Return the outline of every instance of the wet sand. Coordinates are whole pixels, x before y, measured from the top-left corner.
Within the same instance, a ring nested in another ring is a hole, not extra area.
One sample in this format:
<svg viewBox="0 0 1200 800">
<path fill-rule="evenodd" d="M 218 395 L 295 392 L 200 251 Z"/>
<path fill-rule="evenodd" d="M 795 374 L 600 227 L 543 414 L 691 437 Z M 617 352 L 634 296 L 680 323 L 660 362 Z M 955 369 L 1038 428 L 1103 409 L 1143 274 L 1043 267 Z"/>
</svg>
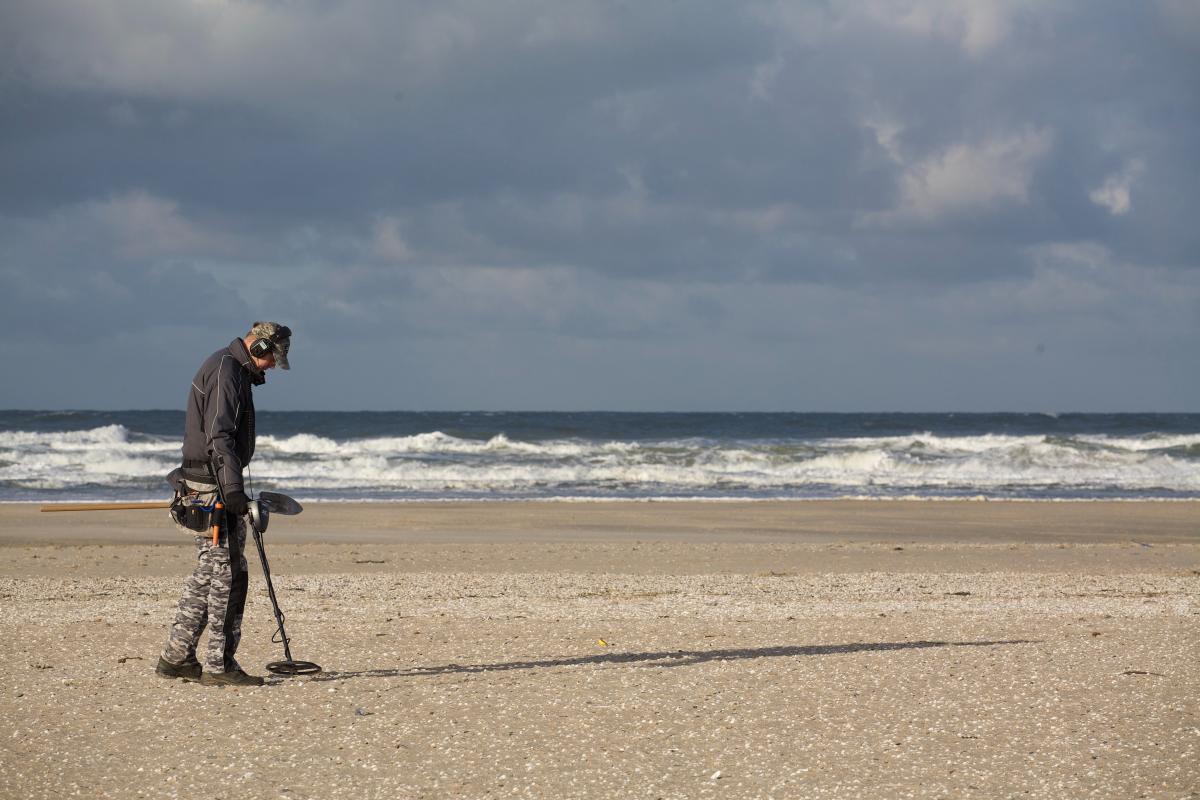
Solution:
<svg viewBox="0 0 1200 800">
<path fill-rule="evenodd" d="M 313 504 L 299 518 L 274 518 L 266 539 L 295 657 L 321 662 L 327 672 L 310 678 L 273 679 L 262 689 L 216 689 L 156 678 L 153 667 L 194 549 L 157 511 L 41 514 L 31 505 L 0 505 L 0 709 L 7 724 L 0 740 L 0 797 L 333 797 L 1200 797 L 1200 627 L 1200 503 L 957 503 L 839 501 L 811 503 L 677 503 Z M 254 552 L 241 660 L 253 673 L 281 655 Z"/>
</svg>

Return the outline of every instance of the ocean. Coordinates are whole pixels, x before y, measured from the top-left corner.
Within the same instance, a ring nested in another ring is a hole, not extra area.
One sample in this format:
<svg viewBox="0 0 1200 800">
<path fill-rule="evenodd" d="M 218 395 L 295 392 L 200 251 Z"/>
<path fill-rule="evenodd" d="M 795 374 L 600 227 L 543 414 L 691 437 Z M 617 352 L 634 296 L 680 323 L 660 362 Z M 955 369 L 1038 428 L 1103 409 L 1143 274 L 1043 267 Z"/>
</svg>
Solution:
<svg viewBox="0 0 1200 800">
<path fill-rule="evenodd" d="M 258 448 L 250 469 L 251 488 L 284 491 L 303 501 L 731 499 L 927 498 L 1176 500 L 1200 497 L 1200 414 L 729 413 L 478 412 L 258 412 Z M 106 501 L 161 500 L 169 493 L 163 477 L 179 463 L 183 412 L 132 411 L 0 411 L 0 502 Z"/>
</svg>

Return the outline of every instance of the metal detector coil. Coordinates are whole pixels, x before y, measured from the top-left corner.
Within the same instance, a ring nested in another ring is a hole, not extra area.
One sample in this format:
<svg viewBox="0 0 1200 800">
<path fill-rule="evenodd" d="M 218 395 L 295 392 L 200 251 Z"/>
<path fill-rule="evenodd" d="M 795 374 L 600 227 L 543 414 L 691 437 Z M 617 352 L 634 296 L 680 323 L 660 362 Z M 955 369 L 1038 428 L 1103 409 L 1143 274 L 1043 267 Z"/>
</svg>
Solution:
<svg viewBox="0 0 1200 800">
<path fill-rule="evenodd" d="M 300 675 L 315 674 L 321 672 L 322 668 L 314 662 L 290 660 L 278 661 L 266 663 L 266 669 L 273 674 L 286 675 Z"/>
</svg>

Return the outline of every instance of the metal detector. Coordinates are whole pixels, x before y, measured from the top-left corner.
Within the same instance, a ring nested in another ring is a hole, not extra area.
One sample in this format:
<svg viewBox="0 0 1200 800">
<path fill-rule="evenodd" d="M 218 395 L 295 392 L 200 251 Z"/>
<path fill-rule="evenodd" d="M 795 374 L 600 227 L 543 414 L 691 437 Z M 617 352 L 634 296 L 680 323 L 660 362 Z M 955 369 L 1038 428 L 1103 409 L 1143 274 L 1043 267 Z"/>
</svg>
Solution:
<svg viewBox="0 0 1200 800">
<path fill-rule="evenodd" d="M 277 625 L 277 631 L 272 637 L 272 642 L 282 644 L 286 659 L 267 663 L 265 668 L 273 674 L 286 675 L 303 675 L 321 672 L 322 668 L 314 662 L 294 660 L 290 651 L 290 640 L 285 631 L 284 622 L 285 616 L 278 605 L 263 541 L 262 533 L 266 530 L 270 514 L 297 515 L 302 511 L 302 506 L 289 496 L 279 493 L 264 491 L 250 503 L 248 516 Z"/>
<path fill-rule="evenodd" d="M 262 491 L 257 498 L 252 498 L 248 507 L 247 516 L 256 546 L 278 629 L 272 636 L 272 642 L 283 644 L 285 659 L 268 663 L 265 668 L 273 674 L 286 675 L 303 675 L 321 672 L 322 668 L 314 662 L 294 660 L 290 651 L 290 639 L 286 634 L 284 624 L 285 616 L 278 605 L 262 535 L 267 528 L 271 513 L 287 516 L 298 515 L 303 510 L 301 505 L 291 497 L 277 492 Z M 212 463 L 209 467 L 220 499 L 224 505 L 224 494 Z"/>
</svg>

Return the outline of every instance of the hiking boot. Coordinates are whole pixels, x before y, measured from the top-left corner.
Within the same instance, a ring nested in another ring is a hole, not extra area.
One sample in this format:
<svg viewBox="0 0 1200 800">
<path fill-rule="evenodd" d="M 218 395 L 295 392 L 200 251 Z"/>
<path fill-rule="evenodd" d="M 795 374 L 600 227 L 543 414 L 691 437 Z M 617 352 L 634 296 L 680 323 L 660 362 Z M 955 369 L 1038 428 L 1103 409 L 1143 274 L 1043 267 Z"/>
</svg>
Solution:
<svg viewBox="0 0 1200 800">
<path fill-rule="evenodd" d="M 195 662 L 180 664 L 175 664 L 160 656 L 158 663 L 155 670 L 156 674 L 167 679 L 182 679 L 186 681 L 199 681 L 202 677 L 202 668 L 200 664 Z"/>
<path fill-rule="evenodd" d="M 250 675 L 239 669 L 234 671 L 218 672 L 204 672 L 199 679 L 200 685 L 211 686 L 221 686 L 225 685 L 240 686 L 260 686 L 264 684 L 264 678 Z"/>
</svg>

